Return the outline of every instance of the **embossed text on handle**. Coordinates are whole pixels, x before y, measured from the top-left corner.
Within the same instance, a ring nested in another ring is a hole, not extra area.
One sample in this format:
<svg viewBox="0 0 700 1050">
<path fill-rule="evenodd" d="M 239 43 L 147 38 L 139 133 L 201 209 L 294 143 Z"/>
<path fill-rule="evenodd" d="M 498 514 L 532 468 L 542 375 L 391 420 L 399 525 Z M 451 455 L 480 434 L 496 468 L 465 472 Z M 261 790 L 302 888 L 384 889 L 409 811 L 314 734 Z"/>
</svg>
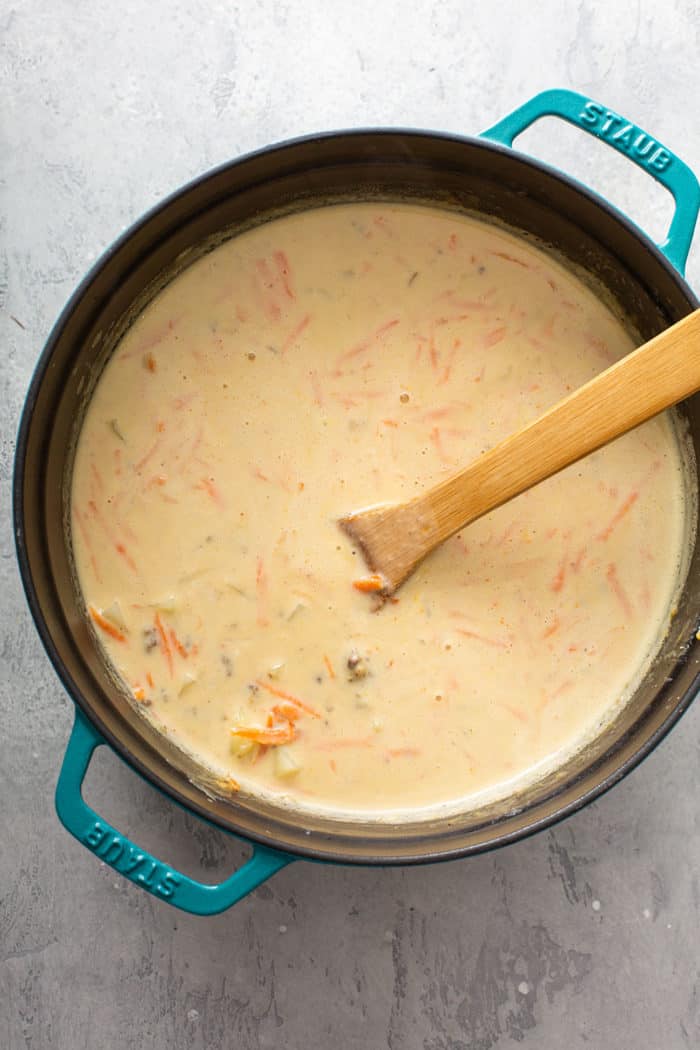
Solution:
<svg viewBox="0 0 700 1050">
<path fill-rule="evenodd" d="M 96 820 L 87 830 L 83 838 L 84 843 L 100 858 L 121 873 L 142 884 L 154 893 L 166 899 L 172 898 L 181 882 L 181 878 L 160 862 L 134 848 L 132 844 Z"/>
<path fill-rule="evenodd" d="M 588 100 L 579 114 L 581 124 L 595 130 L 598 135 L 619 150 L 628 154 L 653 171 L 663 172 L 671 165 L 673 158 L 669 152 L 644 131 L 621 116 L 592 100 Z"/>
</svg>

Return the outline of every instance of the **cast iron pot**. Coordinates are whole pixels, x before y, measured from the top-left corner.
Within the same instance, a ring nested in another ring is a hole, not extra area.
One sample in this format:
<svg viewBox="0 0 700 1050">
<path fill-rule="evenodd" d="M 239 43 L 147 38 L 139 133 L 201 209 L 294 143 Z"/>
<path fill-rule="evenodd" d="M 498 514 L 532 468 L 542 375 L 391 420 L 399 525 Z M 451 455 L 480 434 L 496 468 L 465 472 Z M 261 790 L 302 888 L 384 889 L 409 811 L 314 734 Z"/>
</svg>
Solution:
<svg viewBox="0 0 700 1050">
<path fill-rule="evenodd" d="M 41 356 L 29 390 L 19 432 L 14 481 L 14 513 L 18 558 L 29 604 L 44 645 L 77 710 L 57 788 L 56 803 L 60 820 L 78 840 L 134 883 L 188 911 L 207 915 L 227 908 L 277 870 L 296 858 L 359 864 L 407 864 L 461 857 L 506 844 L 560 820 L 611 787 L 651 751 L 691 703 L 699 684 L 700 555 L 694 550 L 676 618 L 651 670 L 621 715 L 585 750 L 531 789 L 462 816 L 398 825 L 302 817 L 254 799 L 218 799 L 198 767 L 164 739 L 136 711 L 110 678 L 84 621 L 72 574 L 66 498 L 76 434 L 89 393 L 120 329 L 161 283 L 214 236 L 288 210 L 327 200 L 412 198 L 448 202 L 493 218 L 545 244 L 601 282 L 646 340 L 699 305 L 682 276 L 700 203 L 700 186 L 691 171 L 660 143 L 617 114 L 591 100 L 568 91 L 548 91 L 536 97 L 477 139 L 405 130 L 352 131 L 315 136 L 275 146 L 219 168 L 176 193 L 130 229 L 93 268 L 62 313 Z M 87 805 L 80 791 L 94 748 L 106 743 L 146 779 L 189 810 L 254 844 L 251 859 L 222 884 L 211 886 L 191 880 L 132 844 Z M 548 115 L 561 117 L 621 151 L 671 191 L 676 207 L 666 243 L 659 246 L 599 197 L 555 170 L 511 150 L 513 139 L 537 118 Z M 700 395 L 683 406 L 695 448 L 700 452 Z"/>
</svg>

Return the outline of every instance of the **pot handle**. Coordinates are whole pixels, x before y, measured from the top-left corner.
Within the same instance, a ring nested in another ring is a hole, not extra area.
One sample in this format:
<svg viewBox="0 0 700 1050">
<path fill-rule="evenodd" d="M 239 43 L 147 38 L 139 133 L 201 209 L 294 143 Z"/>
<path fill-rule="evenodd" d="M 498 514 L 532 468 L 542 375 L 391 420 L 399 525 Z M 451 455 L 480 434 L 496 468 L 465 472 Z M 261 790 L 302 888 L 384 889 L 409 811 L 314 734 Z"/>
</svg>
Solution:
<svg viewBox="0 0 700 1050">
<path fill-rule="evenodd" d="M 282 852 L 256 845 L 250 859 L 230 877 L 218 885 L 203 884 L 176 871 L 130 841 L 88 806 L 82 796 L 82 784 L 95 749 L 106 742 L 80 711 L 76 709 L 75 722 L 66 750 L 56 790 L 56 807 L 59 818 L 68 831 L 99 858 L 129 880 L 157 897 L 189 913 L 200 915 L 216 914 L 230 907 L 295 858 Z"/>
<path fill-rule="evenodd" d="M 700 206 L 700 185 L 693 171 L 666 147 L 636 125 L 596 101 L 569 89 L 552 89 L 540 93 L 482 133 L 483 137 L 509 147 L 513 144 L 514 139 L 537 120 L 546 116 L 556 116 L 576 126 L 616 149 L 653 177 L 671 193 L 675 202 L 675 209 L 666 240 L 659 247 L 676 269 L 683 275 Z"/>
</svg>

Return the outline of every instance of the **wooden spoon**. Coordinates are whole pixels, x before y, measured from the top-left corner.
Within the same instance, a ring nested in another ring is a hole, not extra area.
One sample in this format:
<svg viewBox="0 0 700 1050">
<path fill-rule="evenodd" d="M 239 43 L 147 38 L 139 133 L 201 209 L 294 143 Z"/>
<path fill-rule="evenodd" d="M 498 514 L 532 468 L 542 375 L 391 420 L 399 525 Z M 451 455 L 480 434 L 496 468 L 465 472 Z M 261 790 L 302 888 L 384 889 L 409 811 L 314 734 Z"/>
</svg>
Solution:
<svg viewBox="0 0 700 1050">
<path fill-rule="evenodd" d="M 557 404 L 540 417 L 483 454 L 464 469 L 405 503 L 375 505 L 343 517 L 338 523 L 360 549 L 375 578 L 367 587 L 384 599 L 392 595 L 430 551 L 468 524 L 700 389 L 700 310 L 695 311 L 609 368 Z"/>
</svg>

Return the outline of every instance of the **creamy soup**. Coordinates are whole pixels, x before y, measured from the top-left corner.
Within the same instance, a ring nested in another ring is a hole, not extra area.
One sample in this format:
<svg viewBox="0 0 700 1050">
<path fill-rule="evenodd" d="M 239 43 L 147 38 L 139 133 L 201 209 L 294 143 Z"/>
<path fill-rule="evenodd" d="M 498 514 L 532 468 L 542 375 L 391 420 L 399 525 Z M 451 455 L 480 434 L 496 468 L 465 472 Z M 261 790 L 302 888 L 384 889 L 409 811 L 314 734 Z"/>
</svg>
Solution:
<svg viewBox="0 0 700 1050">
<path fill-rule="evenodd" d="M 190 266 L 149 304 L 116 348 L 95 389 L 79 436 L 72 488 L 72 541 L 87 615 L 111 665 L 147 718 L 231 787 L 302 808 L 379 817 L 425 816 L 438 807 L 464 810 L 537 778 L 580 747 L 624 702 L 653 656 L 668 622 L 686 538 L 684 472 L 673 417 L 661 416 L 477 522 L 437 550 L 378 613 L 360 586 L 366 567 L 336 523 L 341 515 L 372 503 L 405 499 L 461 467 L 629 351 L 634 344 L 619 320 L 587 287 L 552 258 L 501 229 L 448 210 L 405 204 L 354 204 L 322 207 L 265 223 L 226 242 Z"/>
</svg>

